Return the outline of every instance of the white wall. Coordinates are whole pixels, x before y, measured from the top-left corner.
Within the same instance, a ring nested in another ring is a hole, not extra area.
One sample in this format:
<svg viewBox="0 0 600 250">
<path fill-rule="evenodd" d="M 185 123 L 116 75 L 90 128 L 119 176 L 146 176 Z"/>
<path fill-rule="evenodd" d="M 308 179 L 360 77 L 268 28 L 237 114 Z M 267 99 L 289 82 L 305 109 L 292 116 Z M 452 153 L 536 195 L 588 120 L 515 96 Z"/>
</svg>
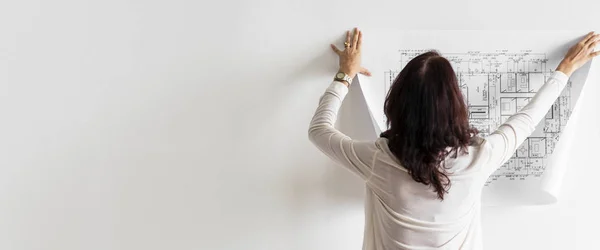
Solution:
<svg viewBox="0 0 600 250">
<path fill-rule="evenodd" d="M 537 1 L 422 1 L 406 2 L 283 0 L 244 1 L 124 0 L 80 1 L 5 0 L 0 2 L 0 249 L 22 250 L 39 249 L 253 249 L 360 249 L 362 238 L 362 185 L 357 178 L 335 166 L 307 141 L 307 126 L 320 96 L 336 69 L 336 59 L 327 44 L 341 41 L 344 30 L 358 25 L 364 30 L 367 43 L 369 31 L 384 27 L 403 29 L 585 29 L 599 26 L 598 1 L 561 2 Z M 594 249 L 593 223 L 599 221 L 595 176 L 599 173 L 595 149 L 584 143 L 588 138 L 599 138 L 597 116 L 593 116 L 590 123 L 581 126 L 594 132 L 578 135 L 579 146 L 565 182 L 561 203 L 547 207 L 485 209 L 483 217 L 486 249 L 576 249 Z M 344 108 L 341 126 L 351 135 L 363 136 L 351 121 L 365 121 L 353 91 Z"/>
</svg>

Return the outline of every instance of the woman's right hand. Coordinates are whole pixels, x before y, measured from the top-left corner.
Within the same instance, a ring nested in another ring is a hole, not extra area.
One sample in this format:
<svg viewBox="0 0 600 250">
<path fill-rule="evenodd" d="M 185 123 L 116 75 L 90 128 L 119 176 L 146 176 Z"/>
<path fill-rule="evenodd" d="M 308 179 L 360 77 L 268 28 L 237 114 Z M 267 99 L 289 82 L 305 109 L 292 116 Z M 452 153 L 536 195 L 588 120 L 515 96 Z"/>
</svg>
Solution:
<svg viewBox="0 0 600 250">
<path fill-rule="evenodd" d="M 559 65 L 556 70 L 562 72 L 570 77 L 572 73 L 578 69 L 594 57 L 600 55 L 600 51 L 594 52 L 595 47 L 600 44 L 600 34 L 595 34 L 595 32 L 590 32 L 578 43 L 570 48 L 564 58 Z"/>
</svg>

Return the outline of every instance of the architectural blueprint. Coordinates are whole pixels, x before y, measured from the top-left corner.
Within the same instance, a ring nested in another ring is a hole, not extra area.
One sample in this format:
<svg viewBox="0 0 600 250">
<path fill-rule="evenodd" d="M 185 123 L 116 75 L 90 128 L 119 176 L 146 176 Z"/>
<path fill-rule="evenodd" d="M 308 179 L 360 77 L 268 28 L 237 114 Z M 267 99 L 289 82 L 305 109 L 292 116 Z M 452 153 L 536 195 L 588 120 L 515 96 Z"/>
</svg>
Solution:
<svg viewBox="0 0 600 250">
<path fill-rule="evenodd" d="M 488 135 L 501 125 L 506 119 L 515 113 L 528 103 L 552 72 L 546 65 L 548 60 L 544 53 L 498 51 L 494 52 L 471 52 L 461 53 L 445 53 L 444 55 L 452 64 L 468 107 L 469 116 L 471 125 L 477 128 L 482 136 Z M 537 130 L 522 144 L 512 158 L 490 177 L 486 185 L 503 178 L 510 181 L 524 180 L 528 178 L 540 178 L 547 163 L 549 154 L 551 155 L 568 120 L 573 108 L 571 104 L 571 90 L 573 82 L 569 82 L 562 94 L 549 111 Z M 412 50 L 400 50 L 400 57 L 401 67 L 405 66 L 411 59 L 426 51 Z M 384 88 L 388 90 L 398 72 L 389 70 L 384 72 L 385 77 Z"/>
<path fill-rule="evenodd" d="M 565 48 L 573 38 L 578 38 L 582 33 L 559 34 L 559 41 L 553 41 L 550 34 L 534 34 L 536 45 L 520 42 L 513 39 L 501 39 L 505 43 L 489 42 L 485 47 L 478 43 L 471 46 L 468 40 L 455 38 L 477 36 L 477 31 L 461 31 L 451 32 L 445 31 L 438 34 L 423 32 L 413 32 L 408 34 L 382 57 L 388 59 L 379 62 L 382 67 L 378 69 L 381 77 L 370 80 L 368 87 L 361 85 L 367 99 L 371 99 L 370 109 L 379 109 L 387 91 L 402 68 L 414 57 L 433 48 L 449 60 L 453 67 L 468 108 L 470 123 L 479 130 L 481 136 L 489 135 L 509 117 L 524 107 L 546 81 L 564 54 Z M 483 201 L 489 205 L 508 204 L 537 204 L 555 201 L 557 186 L 560 186 L 560 178 L 553 176 L 548 177 L 548 173 L 562 174 L 561 158 L 566 154 L 568 139 L 564 139 L 565 131 L 572 118 L 575 105 L 582 91 L 589 69 L 589 64 L 572 76 L 561 95 L 549 110 L 532 135 L 521 144 L 511 159 L 500 167 L 486 182 L 483 192 Z M 385 117 L 382 112 L 372 112 L 373 118 L 381 131 L 385 130 Z M 478 40 L 496 39 L 500 37 L 510 38 L 510 35 L 487 32 L 479 35 Z M 553 191 L 543 192 L 545 188 Z M 553 167 L 553 171 L 545 171 Z M 547 183 L 551 179 L 555 183 Z"/>
</svg>

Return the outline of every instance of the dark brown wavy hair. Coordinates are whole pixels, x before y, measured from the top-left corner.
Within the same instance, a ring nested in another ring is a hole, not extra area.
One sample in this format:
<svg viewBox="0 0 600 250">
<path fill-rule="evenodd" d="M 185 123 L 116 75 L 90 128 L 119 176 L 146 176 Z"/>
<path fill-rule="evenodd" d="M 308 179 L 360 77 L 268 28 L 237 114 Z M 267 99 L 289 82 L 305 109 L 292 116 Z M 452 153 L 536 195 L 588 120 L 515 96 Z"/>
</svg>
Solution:
<svg viewBox="0 0 600 250">
<path fill-rule="evenodd" d="M 385 101 L 384 110 L 387 120 L 388 130 L 380 135 L 388 139 L 388 145 L 391 151 L 408 171 L 414 180 L 433 187 L 439 199 L 443 200 L 450 187 L 447 169 L 444 164 L 446 157 L 455 157 L 459 154 L 468 153 L 467 148 L 471 140 L 478 132 L 469 125 L 467 107 L 460 89 L 456 75 L 449 61 L 434 50 L 414 57 L 402 70 L 394 81 L 388 93 Z"/>
</svg>

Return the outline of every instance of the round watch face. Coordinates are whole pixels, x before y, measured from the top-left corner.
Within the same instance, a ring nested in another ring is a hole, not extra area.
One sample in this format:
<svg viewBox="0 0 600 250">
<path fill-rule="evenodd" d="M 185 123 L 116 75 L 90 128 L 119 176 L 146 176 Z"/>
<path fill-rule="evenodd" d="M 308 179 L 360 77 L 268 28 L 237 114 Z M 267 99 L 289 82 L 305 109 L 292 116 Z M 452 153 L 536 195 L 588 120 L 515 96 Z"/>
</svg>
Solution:
<svg viewBox="0 0 600 250">
<path fill-rule="evenodd" d="M 340 79 L 344 78 L 344 75 L 346 74 L 339 72 L 341 73 L 337 73 L 337 78 L 341 78 Z"/>
</svg>

